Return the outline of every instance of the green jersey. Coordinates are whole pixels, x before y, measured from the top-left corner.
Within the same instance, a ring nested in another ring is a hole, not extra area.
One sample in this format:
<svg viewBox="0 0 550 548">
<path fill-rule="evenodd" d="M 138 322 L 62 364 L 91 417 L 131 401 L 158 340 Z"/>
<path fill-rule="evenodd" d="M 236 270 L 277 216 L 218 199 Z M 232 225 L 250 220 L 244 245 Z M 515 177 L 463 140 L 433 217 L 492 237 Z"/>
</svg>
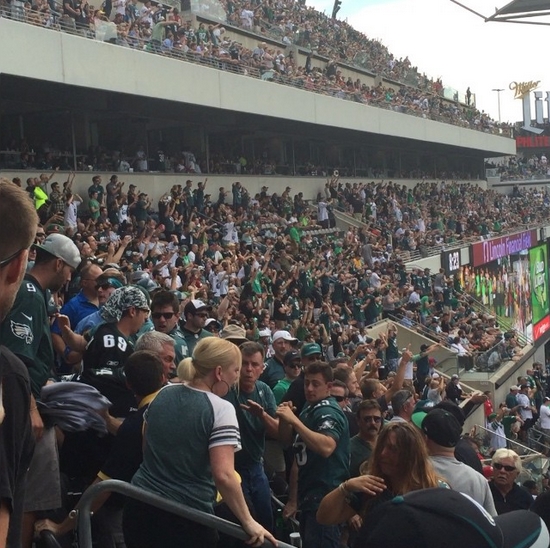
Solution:
<svg viewBox="0 0 550 548">
<path fill-rule="evenodd" d="M 182 360 L 190 355 L 186 339 L 180 329 L 176 326 L 168 335 L 173 339 L 175 344 L 174 348 L 176 356 L 176 365 L 180 363 Z"/>
<path fill-rule="evenodd" d="M 316 511 L 323 497 L 335 488 L 342 482 L 349 478 L 350 440 L 348 422 L 343 412 L 334 399 L 329 397 L 312 405 L 308 403 L 300 414 L 300 419 L 309 430 L 331 437 L 336 441 L 336 448 L 330 456 L 325 458 L 308 448 L 305 442 L 297 435 L 294 443 L 294 447 L 298 469 L 298 496 L 299 508 L 303 511 Z"/>
<path fill-rule="evenodd" d="M 21 359 L 28 368 L 30 377 L 32 394 L 36 399 L 40 399 L 40 391 L 50 376 L 50 372 L 55 364 L 54 352 L 50 330 L 50 326 L 47 308 L 47 293 L 31 275 L 27 273 L 18 291 L 14 304 L 9 313 L 0 326 L 0 339 L 4 345 Z"/>
</svg>

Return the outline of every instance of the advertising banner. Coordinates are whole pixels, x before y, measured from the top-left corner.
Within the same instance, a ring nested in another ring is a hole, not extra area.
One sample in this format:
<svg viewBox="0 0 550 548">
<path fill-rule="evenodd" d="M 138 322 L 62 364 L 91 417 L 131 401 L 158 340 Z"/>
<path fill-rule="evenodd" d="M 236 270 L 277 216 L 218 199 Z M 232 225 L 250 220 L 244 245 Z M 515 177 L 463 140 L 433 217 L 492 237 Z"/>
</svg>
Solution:
<svg viewBox="0 0 550 548">
<path fill-rule="evenodd" d="M 548 249 L 546 244 L 529 249 L 529 260 L 531 291 L 531 297 L 533 324 L 533 339 L 536 340 L 542 336 L 550 327 L 550 309 L 548 295 Z"/>
<path fill-rule="evenodd" d="M 470 249 L 470 264 L 474 267 L 480 266 L 485 264 L 508 256 L 517 254 L 536 245 L 538 241 L 538 237 L 537 230 L 533 229 L 515 234 L 508 235 L 477 243 L 472 245 Z"/>
</svg>

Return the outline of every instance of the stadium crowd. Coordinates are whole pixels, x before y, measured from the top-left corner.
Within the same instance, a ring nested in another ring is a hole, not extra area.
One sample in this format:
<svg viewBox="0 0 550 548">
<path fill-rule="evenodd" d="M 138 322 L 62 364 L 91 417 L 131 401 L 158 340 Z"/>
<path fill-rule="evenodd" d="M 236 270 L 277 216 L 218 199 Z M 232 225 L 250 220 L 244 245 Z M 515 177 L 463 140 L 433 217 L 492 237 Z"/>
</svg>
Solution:
<svg viewBox="0 0 550 548">
<path fill-rule="evenodd" d="M 315 92 L 490 133 L 510 133 L 507 125 L 498 123 L 472 105 L 470 92 L 461 103 L 456 93 L 452 100 L 443 99 L 443 86 L 440 80 L 432 81 L 412 66 L 408 58 L 397 60 L 379 41 L 370 39 L 344 22 L 332 19 L 300 2 L 267 2 L 256 5 L 232 0 L 225 1 L 225 11 L 210 11 L 203 5 L 207 15 L 226 18 L 227 29 L 221 24 L 184 21 L 178 9 L 148 1 L 141 5 L 135 0 L 106 1 L 100 6 L 90 5 L 88 1 L 72 0 L 63 3 L 62 8 L 45 0 L 33 3 L 14 0 L 0 5 L 0 13 L 34 25 L 61 29 L 111 43 L 194 62 Z M 276 28 L 282 36 L 275 37 L 280 43 L 277 47 L 260 41 L 253 50 L 226 35 L 230 25 L 250 30 L 273 41 Z M 388 82 L 370 86 L 358 79 L 345 78 L 338 63 L 363 68 L 386 78 Z M 294 56 L 293 43 L 311 51 L 302 67 Z M 311 64 L 313 51 L 330 59 L 324 68 L 315 67 Z"/>
<path fill-rule="evenodd" d="M 60 186 L 55 173 L 28 180 L 24 191 L 19 180 L 0 182 L 0 223 L 30 222 L 25 232 L 1 231 L 0 272 L 16 297 L 2 290 L 0 340 L 26 364 L 1 350 L 7 422 L 0 427 L 1 450 L 22 461 L 18 470 L 3 467 L 2 484 L 15 516 L 21 516 L 24 473 L 31 461 L 23 521 L 14 518 L 9 537 L 20 536 L 29 548 L 34 534 L 46 529 L 61 537 L 75 527 L 74 515 L 43 513 L 60 507 L 59 469 L 73 489 L 115 477 L 167 498 L 240 521 L 254 546 L 299 526 L 304 548 L 366 542 L 367 524 L 379 504 L 418 489 L 450 487 L 469 494 L 493 516 L 531 507 L 532 496 L 516 483 L 522 471 L 521 460 L 503 436 L 527 443 L 537 415 L 550 418 L 542 365 L 538 364 L 510 390 L 511 397 L 494 409 L 489 394 L 465 393 L 456 374 L 446 382 L 431 354 L 443 347 L 458 354 L 460 368 L 472 369 L 477 352 L 496 351 L 500 357 L 487 370 L 522 352 L 514 333 L 503 333 L 492 316 L 477 312 L 458 281 L 440 272 L 408 271 L 396 251 L 410 249 L 410 232 L 419 231 L 429 246 L 439 238 L 481 235 L 480 218 L 511 228 L 528 208 L 534 220 L 545 218 L 546 196 L 533 208 L 533 194 L 509 198 L 468 185 L 422 182 L 410 190 L 390 183 L 346 184 L 333 177 L 312 207 L 301 193 L 270 194 L 268 187 L 252 198 L 240 182 L 210 192 L 208 180 L 171 187 L 154 206 L 148 194 L 112 175 L 107 185 L 95 174 L 84 198 L 72 191 L 73 174 Z M 95 539 L 101 546 L 160 547 L 180 545 L 175 539 L 189 538 L 193 546 L 215 547 L 217 540 L 212 532 L 137 503 L 124 506 L 115 497 L 94 507 Z M 464 411 L 481 402 L 485 407 L 488 436 L 461 438 Z M 332 207 L 342 207 L 368 223 L 368 229 L 340 232 L 334 227 Z M 417 329 L 434 342 L 400 350 L 399 329 Z M 287 502 L 281 513 L 271 511 L 270 487 Z M 375 337 L 369 336 L 369 327 L 382 318 L 393 320 Z M 489 483 L 481 476 L 483 458 L 492 458 Z M 233 474 L 233 449 L 241 446 L 234 463 L 241 485 Z M 288 447 L 294 442 L 296 477 Z M 8 472 L 15 476 L 10 488 L 5 487 Z M 37 461 L 57 471 L 45 474 Z M 148 422 L 142 451 L 142 422 Z M 29 461 L 34 432 L 35 460 Z M 214 504 L 215 487 L 224 501 Z M 20 285 L 28 251 L 26 280 Z M 20 369 L 30 372 L 30 384 Z M 299 524 L 291 520 L 299 509 Z"/>
</svg>

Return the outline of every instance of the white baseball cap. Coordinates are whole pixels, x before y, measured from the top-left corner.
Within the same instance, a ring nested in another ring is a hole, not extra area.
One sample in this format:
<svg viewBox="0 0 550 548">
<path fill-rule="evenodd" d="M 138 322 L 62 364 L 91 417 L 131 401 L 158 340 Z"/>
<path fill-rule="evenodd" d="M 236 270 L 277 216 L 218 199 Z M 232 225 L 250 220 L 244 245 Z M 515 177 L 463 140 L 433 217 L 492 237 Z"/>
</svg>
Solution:
<svg viewBox="0 0 550 548">
<path fill-rule="evenodd" d="M 297 341 L 297 339 L 293 337 L 292 336 L 288 331 L 284 330 L 278 330 L 273 336 L 273 342 L 275 342 L 281 338 L 287 341 Z"/>
</svg>

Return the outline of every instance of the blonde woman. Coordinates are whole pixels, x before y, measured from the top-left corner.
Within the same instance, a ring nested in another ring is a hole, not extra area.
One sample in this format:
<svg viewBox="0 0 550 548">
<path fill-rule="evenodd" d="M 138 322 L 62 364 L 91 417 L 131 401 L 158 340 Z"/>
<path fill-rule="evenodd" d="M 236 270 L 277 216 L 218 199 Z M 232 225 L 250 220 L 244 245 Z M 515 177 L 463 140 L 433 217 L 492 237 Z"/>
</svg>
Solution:
<svg viewBox="0 0 550 548">
<path fill-rule="evenodd" d="M 241 448 L 239 431 L 234 406 L 221 399 L 238 380 L 241 367 L 241 353 L 236 345 L 215 337 L 200 340 L 193 352 L 193 357 L 184 359 L 178 366 L 177 374 L 185 383 L 165 387 L 150 405 L 145 420 L 143 463 L 133 479 L 131 484 L 166 498 L 212 514 L 217 489 L 250 538 L 248 542 L 251 546 L 260 546 L 266 538 L 275 544 L 274 537 L 251 517 L 234 470 L 234 452 Z M 128 548 L 165 548 L 171 546 L 195 548 L 214 548 L 218 542 L 216 531 L 137 501 L 129 500 L 124 511 L 124 529 L 125 541 Z"/>
</svg>

